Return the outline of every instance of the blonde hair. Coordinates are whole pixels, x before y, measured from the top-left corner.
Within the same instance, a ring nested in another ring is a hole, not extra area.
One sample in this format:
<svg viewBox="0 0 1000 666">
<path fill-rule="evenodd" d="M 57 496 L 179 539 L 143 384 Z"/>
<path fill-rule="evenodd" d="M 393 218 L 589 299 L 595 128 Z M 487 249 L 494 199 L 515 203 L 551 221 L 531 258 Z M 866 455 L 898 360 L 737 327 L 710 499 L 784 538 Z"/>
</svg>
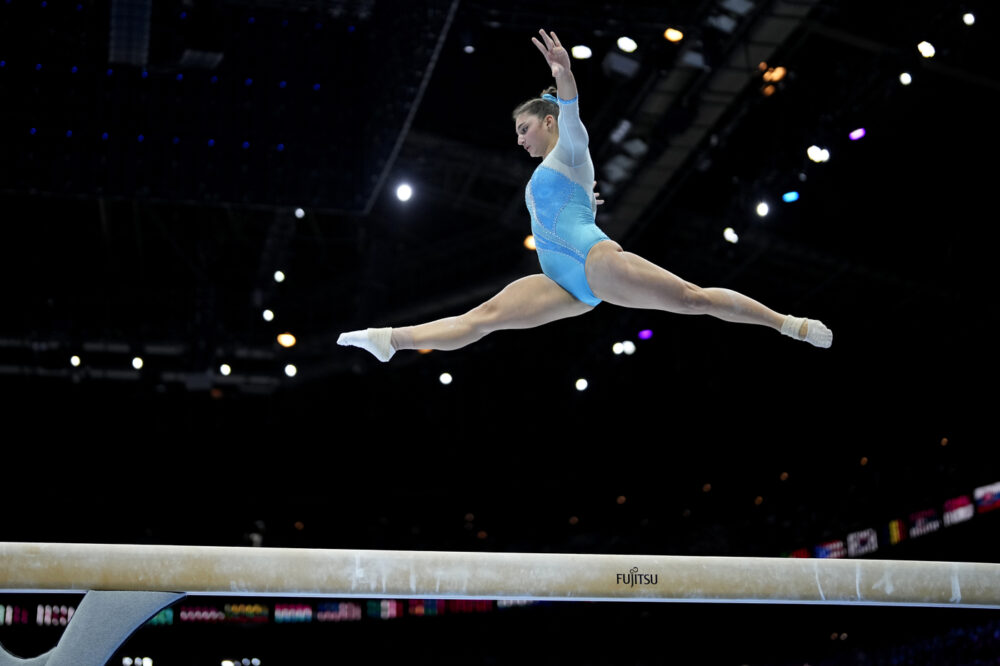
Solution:
<svg viewBox="0 0 1000 666">
<path fill-rule="evenodd" d="M 512 114 L 512 119 L 516 121 L 517 117 L 523 113 L 528 113 L 543 119 L 548 115 L 552 115 L 558 120 L 559 108 L 557 103 L 547 100 L 541 98 L 541 95 L 549 94 L 557 98 L 557 88 L 554 86 L 550 86 L 542 92 L 539 97 L 528 100 L 522 103 L 515 108 Z"/>
</svg>

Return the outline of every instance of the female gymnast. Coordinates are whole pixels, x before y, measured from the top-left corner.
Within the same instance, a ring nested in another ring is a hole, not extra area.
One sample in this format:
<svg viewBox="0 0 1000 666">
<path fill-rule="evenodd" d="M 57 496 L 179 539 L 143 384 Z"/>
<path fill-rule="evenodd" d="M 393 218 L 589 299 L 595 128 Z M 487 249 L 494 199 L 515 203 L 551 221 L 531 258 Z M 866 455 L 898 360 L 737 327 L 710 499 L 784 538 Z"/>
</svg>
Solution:
<svg viewBox="0 0 1000 666">
<path fill-rule="evenodd" d="M 701 288 L 632 253 L 626 252 L 595 225 L 597 197 L 593 192 L 594 167 L 588 150 L 589 136 L 580 119 L 577 88 L 568 53 L 554 32 L 539 31 L 543 41 L 531 38 L 546 60 L 557 85 L 541 97 L 522 102 L 512 113 L 518 142 L 531 156 L 543 158 L 526 187 L 525 197 L 542 272 L 514 281 L 493 298 L 461 315 L 413 326 L 376 328 L 342 333 L 337 344 L 363 348 L 385 363 L 396 351 L 411 349 L 455 350 L 470 344 L 497 330 L 530 328 L 590 311 L 602 301 L 626 307 L 660 310 L 680 314 L 707 314 L 726 321 L 768 326 L 783 334 L 824 348 L 832 345 L 832 332 L 821 321 L 778 314 L 755 300 L 726 288 Z"/>
</svg>

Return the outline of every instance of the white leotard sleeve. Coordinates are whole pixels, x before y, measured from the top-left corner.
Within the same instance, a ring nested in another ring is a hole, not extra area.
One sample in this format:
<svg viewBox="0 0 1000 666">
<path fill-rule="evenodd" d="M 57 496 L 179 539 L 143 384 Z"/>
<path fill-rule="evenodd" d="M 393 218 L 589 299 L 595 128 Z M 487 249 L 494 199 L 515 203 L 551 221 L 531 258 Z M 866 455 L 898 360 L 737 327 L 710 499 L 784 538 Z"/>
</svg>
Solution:
<svg viewBox="0 0 1000 666">
<path fill-rule="evenodd" d="M 570 100 L 558 99 L 559 109 L 558 123 L 559 131 L 559 139 L 554 149 L 554 158 L 571 167 L 577 167 L 589 160 L 588 146 L 589 142 L 589 136 L 580 118 L 578 96 Z"/>
</svg>

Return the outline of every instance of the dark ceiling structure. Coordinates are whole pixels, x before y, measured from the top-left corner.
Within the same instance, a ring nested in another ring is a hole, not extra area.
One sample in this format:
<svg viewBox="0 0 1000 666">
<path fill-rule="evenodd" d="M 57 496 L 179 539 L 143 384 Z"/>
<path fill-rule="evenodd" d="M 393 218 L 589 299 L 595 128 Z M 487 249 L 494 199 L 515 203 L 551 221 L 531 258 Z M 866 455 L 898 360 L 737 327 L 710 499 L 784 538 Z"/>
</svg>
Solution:
<svg viewBox="0 0 1000 666">
<path fill-rule="evenodd" d="M 84 540 L 247 544 L 269 524 L 263 545 L 779 555 L 1000 480 L 989 378 L 995 363 L 991 225 L 993 184 L 996 8 L 987 2 L 818 0 L 574 1 L 376 0 L 0 0 L 0 211 L 4 314 L 0 319 L 0 384 L 5 418 L 3 484 L 24 506 L 0 520 L 4 540 Z M 542 27 L 593 53 L 573 65 L 603 203 L 596 222 L 626 248 L 699 285 L 735 288 L 781 312 L 823 319 L 836 335 L 831 350 L 814 349 L 760 328 L 604 305 L 584 316 L 533 330 L 496 333 L 458 352 L 398 353 L 388 365 L 335 341 L 343 330 L 418 323 L 465 312 L 539 266 L 523 242 L 530 231 L 523 190 L 536 164 L 517 147 L 510 112 L 552 82 L 531 37 Z M 959 538 L 910 549 L 902 557 L 996 558 L 976 545 L 995 524 L 984 517 Z M 585 529 L 564 524 L 572 511 L 591 511 Z M 788 71 L 767 95 L 765 73 L 776 66 Z M 806 157 L 812 144 L 831 151 L 826 164 Z M 628 495 L 627 519 L 604 504 Z M 613 343 L 634 340 L 636 353 L 615 355 Z M 930 60 L 916 50 L 925 39 L 938 50 Z M 685 32 L 679 43 L 662 38 L 668 26 Z M 622 35 L 639 44 L 631 54 L 617 48 Z M 394 195 L 403 182 L 414 188 L 408 202 Z M 286 331 L 298 340 L 290 349 L 276 341 Z M 298 519 L 310 526 L 308 534 L 286 528 Z M 486 515 L 469 531 L 464 514 Z"/>
</svg>

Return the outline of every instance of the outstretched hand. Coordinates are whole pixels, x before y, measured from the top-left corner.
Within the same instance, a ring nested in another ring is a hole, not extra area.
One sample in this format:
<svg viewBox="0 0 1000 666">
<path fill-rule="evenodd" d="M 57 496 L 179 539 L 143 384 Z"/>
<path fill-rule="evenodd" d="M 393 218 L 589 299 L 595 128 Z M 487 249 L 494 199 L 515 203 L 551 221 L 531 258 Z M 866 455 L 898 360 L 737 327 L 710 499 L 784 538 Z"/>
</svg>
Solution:
<svg viewBox="0 0 1000 666">
<path fill-rule="evenodd" d="M 551 37 L 546 34 L 544 30 L 539 30 L 543 40 L 544 44 L 534 37 L 532 37 L 532 41 L 545 57 L 551 69 L 551 73 L 554 78 L 559 76 L 564 72 L 570 71 L 570 64 L 569 53 L 561 44 L 555 33 L 551 31 Z"/>
</svg>

